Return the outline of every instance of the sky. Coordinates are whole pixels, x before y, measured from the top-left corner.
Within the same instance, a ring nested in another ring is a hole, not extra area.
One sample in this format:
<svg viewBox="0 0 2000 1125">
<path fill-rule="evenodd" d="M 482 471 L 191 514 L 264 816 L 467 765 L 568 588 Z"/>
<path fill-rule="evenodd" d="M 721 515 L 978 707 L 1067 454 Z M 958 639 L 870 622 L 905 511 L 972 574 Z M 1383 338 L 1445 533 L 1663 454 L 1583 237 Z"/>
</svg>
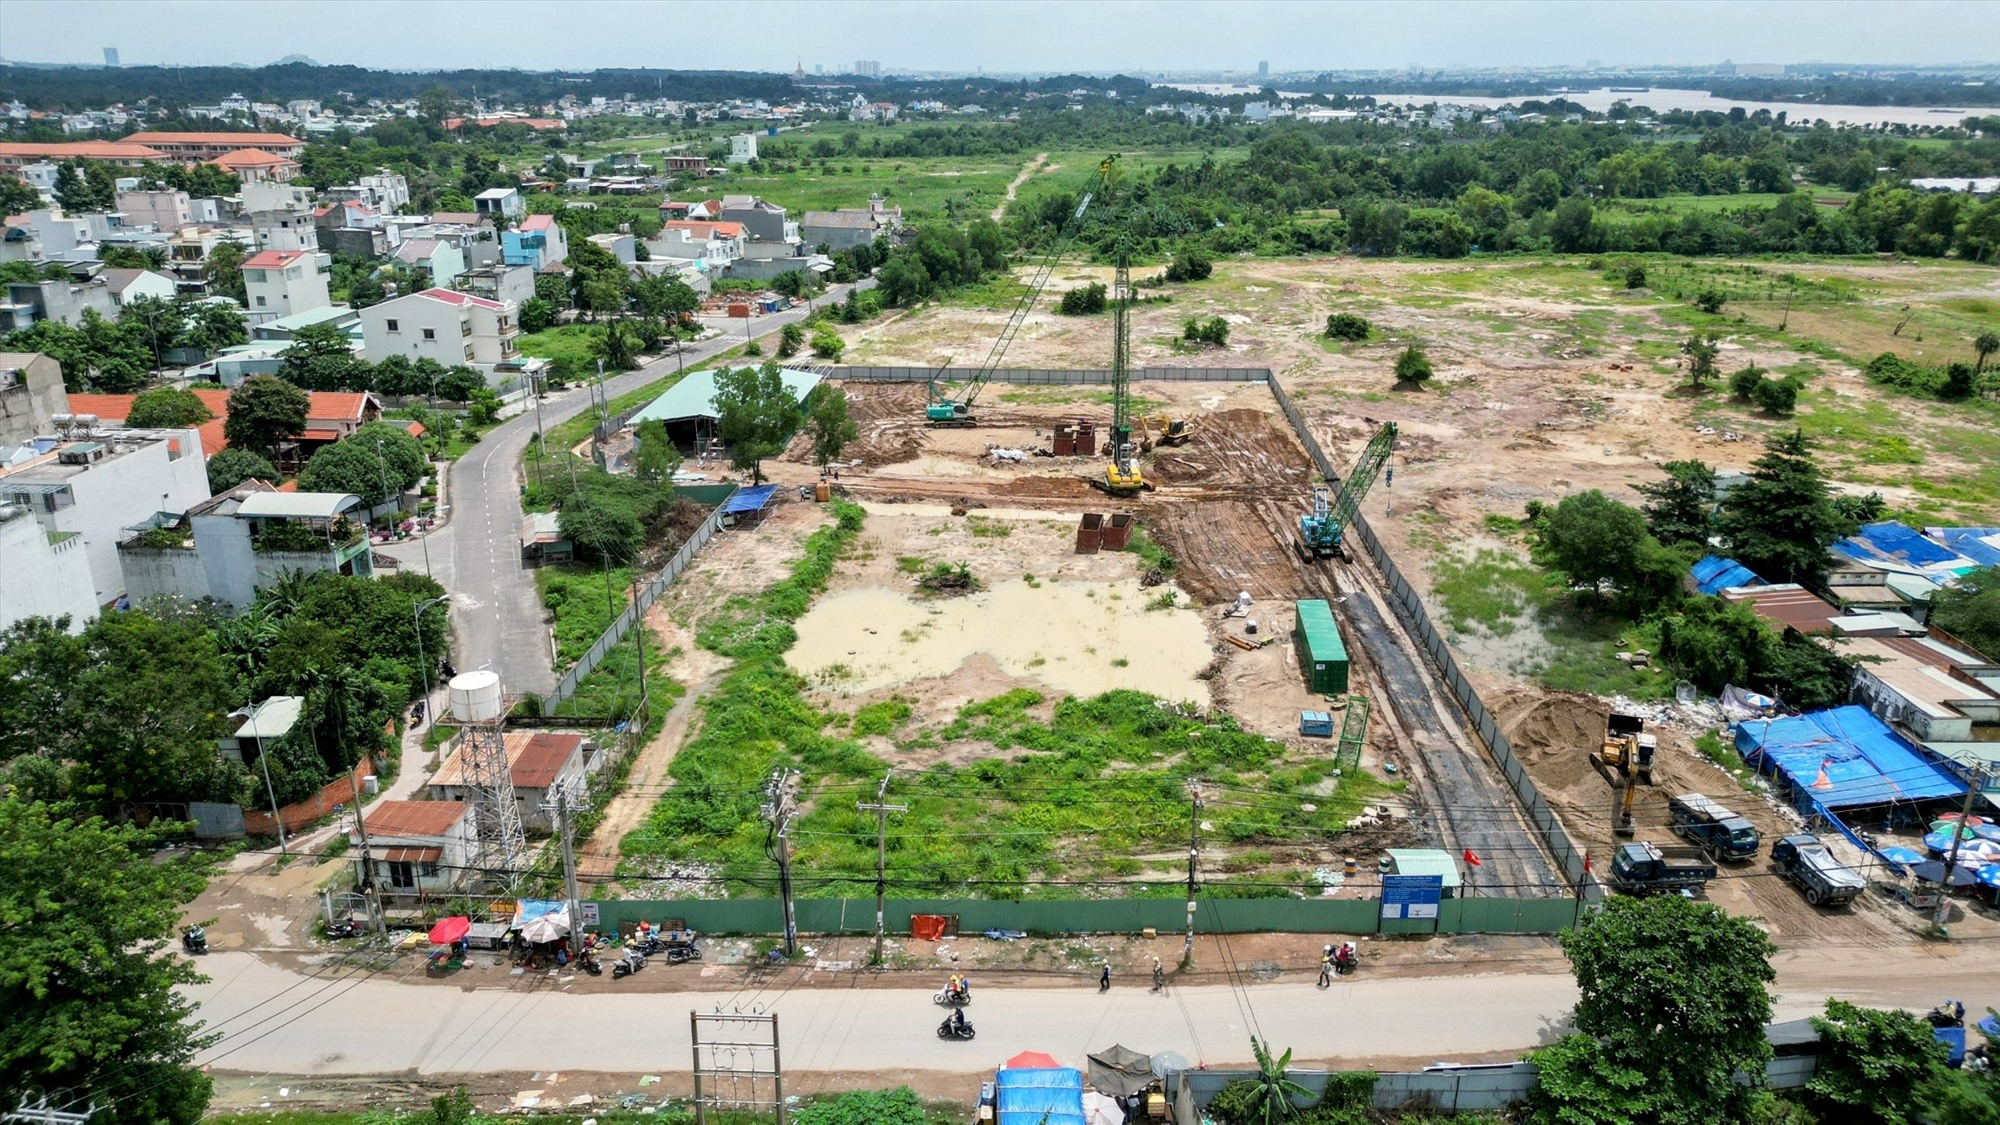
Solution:
<svg viewBox="0 0 2000 1125">
<path fill-rule="evenodd" d="M 1211 70 L 1250 71 L 1266 60 L 1273 71 L 1503 66 L 1688 64 L 1828 61 L 1916 65 L 2000 59 L 2000 4 L 1989 0 L 1573 0 L 1426 0 L 1398 3 L 1279 0 L 731 0 L 702 2 L 634 0 L 342 0 L 5 0 L 0 3 L 0 58 L 38 62 L 99 63 L 102 47 L 118 47 L 123 64 L 262 65 L 299 53 L 322 63 L 411 70 L 469 67 L 560 69 L 624 67 L 790 71 L 795 63 L 837 74 L 866 58 L 886 69 L 1014 72 Z"/>
</svg>

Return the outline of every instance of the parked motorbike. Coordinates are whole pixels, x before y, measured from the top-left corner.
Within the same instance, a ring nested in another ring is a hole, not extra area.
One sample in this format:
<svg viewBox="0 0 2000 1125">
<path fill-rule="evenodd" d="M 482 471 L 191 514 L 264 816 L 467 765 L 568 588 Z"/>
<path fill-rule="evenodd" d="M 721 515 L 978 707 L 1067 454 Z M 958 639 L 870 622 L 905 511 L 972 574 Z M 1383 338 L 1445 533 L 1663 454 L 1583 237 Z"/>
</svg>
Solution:
<svg viewBox="0 0 2000 1125">
<path fill-rule="evenodd" d="M 346 939 L 360 937 L 364 932 L 364 926 L 357 920 L 351 917 L 335 922 L 329 922 L 326 927 L 326 936 L 330 939 Z"/>
<path fill-rule="evenodd" d="M 698 947 L 690 943 L 688 944 L 668 944 L 662 947 L 661 951 L 669 964 L 679 964 L 700 959 L 702 955 Z"/>
<path fill-rule="evenodd" d="M 181 938 L 184 951 L 191 955 L 205 955 L 209 950 L 204 927 L 196 925 L 184 929 Z"/>
<path fill-rule="evenodd" d="M 587 973 L 593 976 L 601 975 L 603 971 L 601 963 L 594 950 L 585 950 L 577 957 L 577 964 Z"/>
<path fill-rule="evenodd" d="M 956 1008 L 961 1008 L 969 1004 L 971 999 L 969 987 L 958 991 L 954 991 L 948 987 L 934 994 L 933 1000 L 935 1004 Z"/>
<path fill-rule="evenodd" d="M 937 1034 L 939 1038 L 949 1040 L 972 1040 L 975 1036 L 974 1026 L 968 1021 L 961 1024 L 954 1020 L 948 1019 L 937 1028 Z"/>
<path fill-rule="evenodd" d="M 646 955 L 635 948 L 628 948 L 620 960 L 614 963 L 612 973 L 614 980 L 623 978 L 639 971 L 646 963 Z"/>
</svg>

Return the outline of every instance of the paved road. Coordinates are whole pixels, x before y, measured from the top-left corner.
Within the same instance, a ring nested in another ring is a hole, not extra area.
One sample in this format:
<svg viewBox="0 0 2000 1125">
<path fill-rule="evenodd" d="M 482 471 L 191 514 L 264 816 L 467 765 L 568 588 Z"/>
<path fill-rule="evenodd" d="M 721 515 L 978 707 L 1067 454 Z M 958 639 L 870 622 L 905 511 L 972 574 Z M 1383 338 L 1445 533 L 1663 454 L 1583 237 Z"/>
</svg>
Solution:
<svg viewBox="0 0 2000 1125">
<path fill-rule="evenodd" d="M 453 594 L 454 662 L 461 670 L 486 667 L 498 672 L 507 691 L 547 693 L 557 684 L 548 635 L 532 574 L 518 563 L 522 519 L 517 496 L 523 482 L 521 460 L 531 435 L 541 426 L 553 427 L 591 407 L 590 391 L 580 387 L 544 401 L 539 422 L 533 409 L 493 429 L 453 466 L 450 475 L 450 523 L 429 536 L 429 556 L 435 577 Z M 607 395 L 613 398 L 661 377 L 677 363 L 673 356 L 651 357 L 641 369 L 606 380 Z M 692 366 L 744 341 L 740 333 L 688 347 L 683 361 Z M 752 335 L 766 336 L 808 315 L 800 308 L 755 319 L 749 324 Z M 422 566 L 423 546 L 408 542 L 388 551 L 410 568 Z M 849 286 L 835 286 L 815 306 L 845 299 Z M 872 288 L 871 278 L 858 283 L 858 288 Z"/>
<path fill-rule="evenodd" d="M 1240 990 L 1211 983 L 1152 995 L 1137 981 L 1101 997 L 1090 980 L 1069 988 L 981 989 L 969 1014 L 979 1033 L 976 1043 L 942 1042 L 933 1033 L 941 1015 L 925 989 L 826 986 L 765 993 L 638 991 L 664 976 L 699 984 L 691 969 L 653 965 L 635 983 L 578 977 L 569 983 L 507 979 L 495 968 L 469 974 L 464 985 L 397 983 L 394 974 L 330 974 L 308 978 L 240 953 L 216 953 L 203 961 L 212 983 L 188 990 L 222 1041 L 197 1061 L 225 1069 L 300 1075 L 575 1070 L 623 1073 L 682 1069 L 690 1056 L 685 1011 L 759 999 L 779 1014 L 786 1071 L 816 1072 L 915 1069 L 975 1073 L 1022 1049 L 1044 1050 L 1069 1063 L 1114 1041 L 1148 1051 L 1173 1050 L 1211 1066 L 1247 1064 L 1252 1032 L 1295 1051 L 1300 1062 L 1505 1057 L 1559 1035 L 1577 995 L 1569 975 L 1542 972 L 1397 978 L 1351 978 L 1322 993 L 1302 974 Z M 1818 1012 L 1830 994 L 1867 1005 L 1924 1011 L 1950 993 L 1976 1013 L 2000 1000 L 2000 947 L 1958 946 L 1903 949 L 1831 948 L 1780 957 L 1776 1018 L 1791 1019 Z M 570 1034 L 577 1028 L 603 1028 L 603 1034 Z"/>
</svg>

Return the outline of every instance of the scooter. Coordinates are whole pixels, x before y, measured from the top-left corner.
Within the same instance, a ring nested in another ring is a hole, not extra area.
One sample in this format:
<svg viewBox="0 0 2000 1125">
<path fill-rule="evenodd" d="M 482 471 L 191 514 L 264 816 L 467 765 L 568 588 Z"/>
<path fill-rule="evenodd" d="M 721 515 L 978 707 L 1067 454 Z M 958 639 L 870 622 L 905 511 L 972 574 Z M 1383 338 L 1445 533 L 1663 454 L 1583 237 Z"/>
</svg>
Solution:
<svg viewBox="0 0 2000 1125">
<path fill-rule="evenodd" d="M 184 951 L 190 955 L 205 955 L 209 949 L 204 927 L 198 925 L 186 928 L 181 935 L 181 939 Z"/>
<path fill-rule="evenodd" d="M 975 1036 L 975 1030 L 972 1024 L 968 1021 L 961 1025 L 952 1019 L 948 1019 L 937 1028 L 937 1035 L 940 1039 L 953 1040 L 972 1040 Z"/>
<path fill-rule="evenodd" d="M 1345 975 L 1354 971 L 1358 966 L 1358 953 L 1352 942 L 1340 945 L 1335 951 L 1333 957 L 1334 970 L 1337 975 Z"/>
<path fill-rule="evenodd" d="M 576 963 L 589 975 L 598 976 L 603 972 L 602 966 L 594 950 L 584 950 L 578 955 Z"/>
<path fill-rule="evenodd" d="M 646 956 L 635 948 L 628 948 L 623 956 L 613 965 L 612 974 L 614 980 L 634 974 L 646 965 Z"/>
<path fill-rule="evenodd" d="M 354 918 L 350 917 L 336 922 L 329 922 L 326 927 L 326 938 L 331 939 L 346 939 L 360 937 L 364 932 L 364 926 Z"/>
<path fill-rule="evenodd" d="M 971 998 L 969 986 L 958 993 L 947 987 L 934 994 L 933 1000 L 935 1004 L 948 1007 L 959 1008 L 969 1005 Z"/>
</svg>

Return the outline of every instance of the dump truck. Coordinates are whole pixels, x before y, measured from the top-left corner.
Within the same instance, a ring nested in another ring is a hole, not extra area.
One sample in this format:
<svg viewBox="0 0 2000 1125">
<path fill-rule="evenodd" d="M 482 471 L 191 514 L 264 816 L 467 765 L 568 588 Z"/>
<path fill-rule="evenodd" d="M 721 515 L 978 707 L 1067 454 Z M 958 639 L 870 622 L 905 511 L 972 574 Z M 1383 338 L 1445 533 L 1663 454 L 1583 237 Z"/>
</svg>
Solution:
<svg viewBox="0 0 2000 1125">
<path fill-rule="evenodd" d="M 1683 838 L 1700 847 L 1718 862 L 1742 862 L 1754 859 L 1760 849 L 1761 837 L 1753 824 L 1704 794 L 1686 793 L 1669 798 L 1670 829 Z"/>
<path fill-rule="evenodd" d="M 1825 844 L 1812 834 L 1794 834 L 1773 841 L 1770 856 L 1772 865 L 1787 878 L 1802 887 L 1807 902 L 1815 906 L 1838 906 L 1851 902 L 1865 890 L 1865 881 L 1839 860 Z"/>
<path fill-rule="evenodd" d="M 1695 893 L 1703 889 L 1708 881 L 1717 875 L 1717 869 L 1700 848 L 1672 845 L 1664 846 L 1643 841 L 1618 846 L 1606 881 L 1613 889 L 1629 895 L 1640 896 L 1661 893 Z"/>
</svg>

